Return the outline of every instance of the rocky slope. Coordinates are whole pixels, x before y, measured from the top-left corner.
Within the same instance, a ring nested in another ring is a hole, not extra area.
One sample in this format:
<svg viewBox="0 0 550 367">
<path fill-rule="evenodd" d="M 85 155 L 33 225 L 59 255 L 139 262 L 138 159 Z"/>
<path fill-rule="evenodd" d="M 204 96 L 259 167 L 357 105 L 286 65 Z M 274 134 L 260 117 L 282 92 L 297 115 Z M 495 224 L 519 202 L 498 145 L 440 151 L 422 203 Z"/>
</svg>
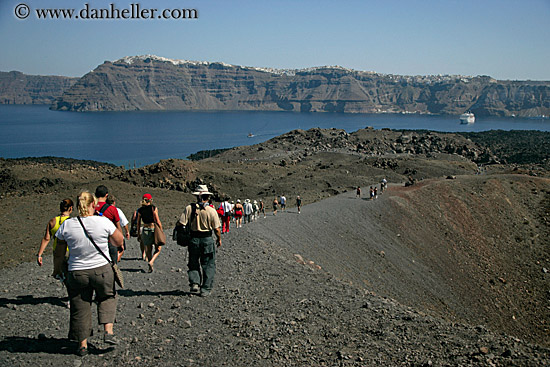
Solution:
<svg viewBox="0 0 550 367">
<path fill-rule="evenodd" d="M 470 109 L 478 115 L 522 116 L 550 115 L 550 82 L 512 81 L 497 81 L 488 77 L 436 76 L 398 76 L 351 70 L 340 67 L 323 67 L 298 70 L 278 70 L 236 66 L 222 63 L 193 62 L 167 59 L 155 56 L 125 57 L 113 62 L 106 62 L 84 76 L 51 105 L 53 109 L 75 111 L 174 110 L 258 110 L 306 112 L 397 113 L 458 114 Z"/>
<path fill-rule="evenodd" d="M 468 247 L 478 242 L 460 241 L 455 236 L 466 231 L 448 228 L 448 241 L 442 244 L 430 239 L 440 237 L 433 225 L 458 222 L 455 217 L 447 221 L 420 220 L 425 206 L 413 211 L 413 225 L 406 224 L 403 214 L 409 215 L 417 201 L 412 199 L 431 185 L 420 188 L 391 188 L 376 201 L 357 200 L 351 192 L 305 207 L 300 215 L 293 210 L 253 222 L 224 236 L 217 258 L 218 269 L 214 291 L 208 299 L 189 295 L 185 271 L 186 251 L 170 242 L 162 251 L 153 274 L 147 274 L 135 238 L 128 242 L 129 249 L 120 265 L 126 277 L 127 288 L 119 291 L 116 333 L 121 342 L 115 349 L 103 343 L 99 331 L 90 339 L 92 354 L 83 358 L 72 355 L 75 346 L 66 340 L 69 312 L 63 305 L 65 290 L 49 276 L 51 257 L 42 269 L 33 263 L 24 263 L 13 268 L 0 270 L 3 279 L 0 324 L 0 366 L 64 365 L 79 366 L 113 365 L 126 366 L 197 366 L 214 365 L 237 366 L 390 366 L 549 366 L 550 350 L 545 346 L 547 333 L 507 336 L 477 314 L 501 317 L 511 324 L 529 328 L 531 314 L 514 313 L 518 320 L 510 319 L 508 313 L 526 301 L 537 299 L 538 283 L 548 282 L 543 273 L 522 273 L 522 269 L 539 268 L 543 264 L 532 264 L 534 251 L 520 252 L 517 258 L 499 252 L 499 241 L 494 242 L 494 251 Z M 471 184 L 459 180 L 434 182 L 456 191 Z M 485 180 L 522 183 L 522 177 L 478 177 L 479 185 Z M 547 314 L 535 303 L 536 319 L 547 327 Z M 472 290 L 487 292 L 482 300 L 462 296 Z M 437 308 L 445 317 L 426 309 L 432 304 L 432 297 L 438 300 Z M 390 295 L 408 296 L 408 301 L 400 303 Z M 469 322 L 457 321 L 465 314 L 473 315 Z M 167 211 L 161 206 L 162 221 L 168 222 Z M 518 260 L 502 268 L 504 258 Z M 458 315 L 447 311 L 462 306 Z M 478 306 L 468 307 L 484 302 L 489 312 Z M 534 185 L 550 188 L 539 179 Z M 162 204 L 164 194 L 153 194 Z M 400 216 L 393 229 L 384 230 Z M 521 287 L 510 301 L 504 299 Z M 492 276 L 505 276 L 506 284 Z"/>
<path fill-rule="evenodd" d="M 44 76 L 28 75 L 15 71 L 10 72 L 0 72 L 0 104 L 50 104 L 60 97 L 64 91 L 70 88 L 79 79 L 70 77 L 56 76 Z"/>
<path fill-rule="evenodd" d="M 91 162 L 55 158 L 0 160 L 1 236 L 7 241 L 0 248 L 0 273 L 4 280 L 0 300 L 0 365 L 32 365 L 48 363 L 60 365 L 246 365 L 349 366 L 392 365 L 539 366 L 549 364 L 548 282 L 549 270 L 550 178 L 543 165 L 547 139 L 539 139 L 543 146 L 532 147 L 527 166 L 497 163 L 511 156 L 510 140 L 519 146 L 533 137 L 531 133 L 514 133 L 510 139 L 481 134 L 471 141 L 461 135 L 365 129 L 351 135 L 336 129 L 295 131 L 254 146 L 235 148 L 201 161 L 168 160 L 134 170 Z M 130 216 L 145 191 L 152 194 L 168 234 L 185 204 L 194 199 L 189 192 L 198 181 L 208 184 L 220 198 L 228 194 L 233 199 L 265 199 L 269 216 L 226 235 L 218 257 L 219 269 L 215 292 L 209 300 L 188 295 L 185 277 L 185 250 L 170 243 L 163 251 L 153 274 L 144 274 L 134 238 L 121 265 L 129 286 L 120 292 L 117 331 L 123 343 L 111 351 L 95 335 L 93 355 L 81 360 L 73 356 L 66 340 L 68 311 L 63 307 L 63 289 L 49 276 L 49 263 L 43 269 L 32 263 L 47 221 L 57 213 L 59 200 L 68 197 L 74 198 L 81 189 L 106 184 L 117 197 L 117 205 Z M 390 189 L 374 201 L 356 198 L 352 188 L 373 186 L 384 176 L 391 182 Z M 272 216 L 268 207 L 271 200 L 282 193 L 289 198 L 289 211 Z M 298 216 L 293 204 L 298 193 L 307 204 Z M 492 163 L 481 169 L 472 159 L 491 156 Z M 416 184 L 406 187 L 402 184 L 411 176 Z"/>
</svg>

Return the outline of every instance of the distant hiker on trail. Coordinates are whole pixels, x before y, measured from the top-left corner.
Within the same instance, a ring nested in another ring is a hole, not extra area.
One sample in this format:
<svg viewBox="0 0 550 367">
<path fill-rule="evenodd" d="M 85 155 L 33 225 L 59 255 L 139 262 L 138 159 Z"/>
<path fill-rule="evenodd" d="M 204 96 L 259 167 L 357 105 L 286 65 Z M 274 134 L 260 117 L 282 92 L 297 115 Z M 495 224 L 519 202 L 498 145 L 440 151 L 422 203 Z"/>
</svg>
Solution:
<svg viewBox="0 0 550 367">
<path fill-rule="evenodd" d="M 101 185 L 96 188 L 95 193 L 95 197 L 97 198 L 97 202 L 95 207 L 96 215 L 103 216 L 107 218 L 122 232 L 122 228 L 120 224 L 120 218 L 117 209 L 113 206 L 106 203 L 107 198 L 109 194 L 107 186 Z M 123 251 L 122 247 L 118 248 L 114 246 L 110 245 L 109 250 L 112 259 L 116 264 L 118 261 L 118 252 Z"/>
<path fill-rule="evenodd" d="M 259 211 L 259 206 L 257 201 L 255 199 L 253 202 L 253 209 L 252 220 L 254 221 L 258 219 Z"/>
<path fill-rule="evenodd" d="M 260 198 L 259 203 L 259 213 L 263 213 L 263 217 L 266 218 L 265 205 L 262 198 L 261 200 Z"/>
<path fill-rule="evenodd" d="M 189 254 L 188 267 L 188 276 L 191 293 L 196 293 L 200 291 L 200 295 L 205 297 L 211 294 L 216 270 L 216 245 L 218 248 L 222 245 L 221 239 L 220 222 L 217 214 L 215 210 L 207 205 L 209 197 L 213 194 L 208 189 L 206 185 L 199 185 L 193 195 L 197 195 L 197 203 L 188 205 L 180 217 L 177 225 L 189 226 L 191 233 L 191 241 L 188 247 Z M 212 235 L 213 230 L 217 238 L 215 247 Z"/>
<path fill-rule="evenodd" d="M 281 195 L 280 200 L 281 211 L 285 211 L 286 207 L 286 197 L 283 195 Z"/>
<path fill-rule="evenodd" d="M 374 198 L 374 190 L 372 186 L 370 186 L 369 193 L 370 199 L 373 200 Z"/>
<path fill-rule="evenodd" d="M 234 210 L 233 210 L 236 223 L 236 228 L 238 228 L 242 227 L 242 219 L 244 211 L 243 205 L 241 203 L 240 199 L 238 199 L 237 202 L 234 207 Z"/>
<path fill-rule="evenodd" d="M 358 186 L 356 190 L 356 197 L 360 198 L 361 196 L 361 188 Z"/>
<path fill-rule="evenodd" d="M 387 187 L 387 181 L 384 177 L 381 182 L 381 193 L 384 192 Z"/>
<path fill-rule="evenodd" d="M 120 224 L 123 231 L 123 234 L 125 238 L 129 240 L 130 239 L 130 235 L 128 227 L 129 222 L 127 218 L 120 208 L 116 207 L 116 199 L 113 195 L 109 195 L 107 198 L 106 203 L 113 206 L 117 209 L 120 219 Z M 121 248 L 123 249 L 118 251 L 118 255 L 117 262 L 120 262 L 121 258 L 123 254 L 126 249 L 126 245 L 125 240 L 122 247 Z"/>
<path fill-rule="evenodd" d="M 273 215 L 276 215 L 277 214 L 278 204 L 277 198 L 276 197 L 273 201 Z"/>
<path fill-rule="evenodd" d="M 59 241 L 54 254 L 54 275 L 61 275 L 63 271 L 63 264 L 68 247 L 69 251 L 67 286 L 70 303 L 70 321 L 68 339 L 78 342 L 77 355 L 84 356 L 88 354 L 87 338 L 93 334 L 91 306 L 93 302 L 97 303 L 97 312 L 99 324 L 103 325 L 104 331 L 103 339 L 105 343 L 114 345 L 118 343 L 113 333 L 113 325 L 115 320 L 117 303 L 114 273 L 109 260 L 111 260 L 108 248 L 109 243 L 116 247 L 123 246 L 123 233 L 109 220 L 102 216 L 94 215 L 96 211 L 96 199 L 89 191 L 84 191 L 79 194 L 77 202 L 79 217 L 65 220 L 55 234 Z M 97 247 L 92 244 L 91 240 L 96 243 Z"/>
<path fill-rule="evenodd" d="M 154 271 L 154 263 L 161 251 L 162 246 L 156 245 L 154 232 L 155 230 L 155 222 L 158 226 L 159 230 L 163 230 L 158 213 L 158 208 L 152 204 L 153 199 L 150 194 L 147 193 L 142 196 L 142 206 L 138 210 L 137 224 L 138 236 L 138 240 L 142 241 L 145 248 L 146 258 L 149 267 L 148 272 L 150 273 Z M 143 222 L 143 230 L 140 232 L 141 227 L 141 222 Z M 155 247 L 154 252 L 153 251 L 153 246 Z"/>
<path fill-rule="evenodd" d="M 232 222 L 236 223 L 235 212 L 235 202 L 232 200 L 230 204 L 231 204 L 231 214 L 230 212 L 231 220 Z"/>
<path fill-rule="evenodd" d="M 231 214 L 233 207 L 228 201 L 228 198 L 224 198 L 226 199 L 220 204 L 220 206 L 224 212 L 224 213 L 221 218 L 222 224 L 222 233 L 228 233 L 229 231 L 230 224 Z"/>
<path fill-rule="evenodd" d="M 300 197 L 301 196 L 297 196 L 296 201 L 296 205 L 298 212 L 299 215 L 301 212 L 302 201 Z"/>
<path fill-rule="evenodd" d="M 373 190 L 374 198 L 375 199 L 377 199 L 378 195 L 378 189 L 376 185 Z"/>
<path fill-rule="evenodd" d="M 253 212 L 253 207 L 250 201 L 250 199 L 246 199 L 243 207 L 244 219 L 245 223 L 250 223 Z"/>
</svg>

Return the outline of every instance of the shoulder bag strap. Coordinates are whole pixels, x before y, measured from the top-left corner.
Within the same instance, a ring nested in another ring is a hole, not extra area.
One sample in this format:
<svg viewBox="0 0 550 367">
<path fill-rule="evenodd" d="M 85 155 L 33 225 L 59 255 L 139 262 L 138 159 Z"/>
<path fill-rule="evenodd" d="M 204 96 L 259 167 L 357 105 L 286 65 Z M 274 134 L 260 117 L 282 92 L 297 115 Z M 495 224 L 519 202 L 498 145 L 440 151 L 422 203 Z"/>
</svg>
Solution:
<svg viewBox="0 0 550 367">
<path fill-rule="evenodd" d="M 195 219 L 196 221 L 196 215 L 197 205 L 198 204 L 194 203 L 190 205 L 192 209 L 191 211 L 191 215 L 188 221 L 188 223 L 189 229 L 191 225 L 193 220 Z"/>
<path fill-rule="evenodd" d="M 112 262 L 102 251 L 97 245 L 87 231 L 79 215 L 77 218 L 81 225 L 83 229 L 85 234 L 87 237 L 92 243 L 101 255 L 111 264 L 112 264 Z"/>
</svg>

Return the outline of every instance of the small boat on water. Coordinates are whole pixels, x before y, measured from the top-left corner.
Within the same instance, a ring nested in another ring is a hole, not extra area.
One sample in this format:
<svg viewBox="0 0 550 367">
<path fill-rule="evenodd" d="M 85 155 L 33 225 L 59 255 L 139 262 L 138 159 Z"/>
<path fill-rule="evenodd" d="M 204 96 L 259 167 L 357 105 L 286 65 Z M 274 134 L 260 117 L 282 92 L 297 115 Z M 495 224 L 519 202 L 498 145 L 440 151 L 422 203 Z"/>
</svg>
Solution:
<svg viewBox="0 0 550 367">
<path fill-rule="evenodd" d="M 254 136 L 254 134 L 252 133 L 250 133 L 246 136 L 249 138 L 255 137 Z"/>
<path fill-rule="evenodd" d="M 466 112 L 461 115 L 460 116 L 460 123 L 463 124 L 473 124 L 475 121 L 475 116 L 472 112 L 468 111 L 469 112 Z"/>
</svg>

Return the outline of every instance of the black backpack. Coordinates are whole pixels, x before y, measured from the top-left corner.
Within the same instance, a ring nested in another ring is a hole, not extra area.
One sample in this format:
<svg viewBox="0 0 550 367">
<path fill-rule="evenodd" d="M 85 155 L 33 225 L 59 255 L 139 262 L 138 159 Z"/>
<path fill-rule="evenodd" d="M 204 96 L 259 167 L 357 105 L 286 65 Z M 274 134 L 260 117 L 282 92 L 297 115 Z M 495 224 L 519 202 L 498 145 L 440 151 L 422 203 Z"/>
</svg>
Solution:
<svg viewBox="0 0 550 367">
<path fill-rule="evenodd" d="M 192 208 L 191 216 L 188 219 L 188 225 L 182 225 L 178 222 L 175 227 L 173 231 L 172 239 L 176 241 L 178 245 L 185 247 L 189 246 L 191 239 L 191 222 L 196 216 L 196 206 L 197 206 L 195 203 L 191 204 Z"/>
<path fill-rule="evenodd" d="M 138 237 L 137 224 L 137 218 L 138 216 L 137 209 L 134 213 L 134 214 L 131 221 L 130 232 L 130 236 L 133 237 Z"/>
</svg>

